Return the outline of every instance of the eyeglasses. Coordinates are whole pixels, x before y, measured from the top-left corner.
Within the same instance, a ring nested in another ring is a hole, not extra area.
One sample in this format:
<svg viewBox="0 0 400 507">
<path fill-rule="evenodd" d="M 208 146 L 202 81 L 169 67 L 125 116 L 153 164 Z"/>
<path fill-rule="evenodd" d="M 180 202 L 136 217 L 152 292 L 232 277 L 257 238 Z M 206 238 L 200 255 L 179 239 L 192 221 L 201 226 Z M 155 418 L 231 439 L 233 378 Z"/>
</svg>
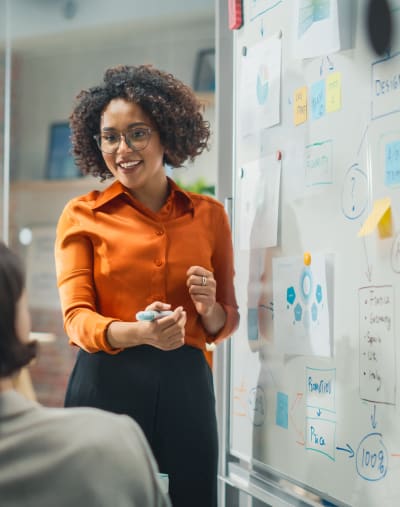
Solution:
<svg viewBox="0 0 400 507">
<path fill-rule="evenodd" d="M 140 151 L 146 148 L 149 142 L 151 136 L 152 130 L 150 127 L 144 126 L 143 126 L 130 129 L 125 132 L 112 132 L 114 131 L 100 133 L 93 136 L 96 141 L 99 148 L 103 153 L 112 154 L 118 150 L 122 137 L 129 148 L 135 151 Z"/>
</svg>

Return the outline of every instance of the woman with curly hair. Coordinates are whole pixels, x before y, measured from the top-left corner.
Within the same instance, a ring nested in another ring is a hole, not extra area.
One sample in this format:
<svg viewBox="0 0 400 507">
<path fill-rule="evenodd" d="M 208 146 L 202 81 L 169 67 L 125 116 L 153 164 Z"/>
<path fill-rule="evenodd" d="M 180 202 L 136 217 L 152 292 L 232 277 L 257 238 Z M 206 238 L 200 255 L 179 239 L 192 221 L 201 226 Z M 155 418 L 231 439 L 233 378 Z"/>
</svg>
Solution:
<svg viewBox="0 0 400 507">
<path fill-rule="evenodd" d="M 84 174 L 92 174 L 103 180 L 113 177 L 114 181 L 103 191 L 94 191 L 71 200 L 63 211 L 57 227 L 56 254 L 57 277 L 66 331 L 71 344 L 79 347 L 76 363 L 70 378 L 65 401 L 66 406 L 86 405 L 131 415 L 143 428 L 161 471 L 169 475 L 169 491 L 174 507 L 215 507 L 217 503 L 217 472 L 218 446 L 212 373 L 206 357 L 206 344 L 216 344 L 231 335 L 238 325 L 239 317 L 234 288 L 233 252 L 230 228 L 223 205 L 211 197 L 185 191 L 166 175 L 165 166 L 179 167 L 198 156 L 208 146 L 209 126 L 201 115 L 201 105 L 191 89 L 168 73 L 144 65 L 140 66 L 119 66 L 106 70 L 102 84 L 80 92 L 70 120 L 75 161 Z M 153 309 L 159 318 L 152 320 L 136 320 L 136 313 Z"/>
</svg>

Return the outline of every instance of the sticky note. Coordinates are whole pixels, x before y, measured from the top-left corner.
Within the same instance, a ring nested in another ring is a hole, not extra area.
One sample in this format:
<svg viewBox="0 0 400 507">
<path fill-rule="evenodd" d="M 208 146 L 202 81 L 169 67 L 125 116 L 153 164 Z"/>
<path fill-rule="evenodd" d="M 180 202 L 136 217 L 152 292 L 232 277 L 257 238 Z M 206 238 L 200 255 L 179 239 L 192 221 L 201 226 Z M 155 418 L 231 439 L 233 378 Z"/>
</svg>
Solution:
<svg viewBox="0 0 400 507">
<path fill-rule="evenodd" d="M 325 115 L 326 104 L 325 103 L 326 98 L 325 97 L 326 90 L 325 89 L 325 80 L 320 80 L 312 85 L 310 90 L 311 114 L 311 118 L 314 120 L 318 119 Z"/>
<path fill-rule="evenodd" d="M 392 226 L 391 203 L 391 199 L 388 197 L 374 201 L 374 207 L 364 223 L 362 227 L 358 233 L 358 237 L 366 236 L 370 234 L 377 228 L 381 238 L 390 237 L 392 234 Z"/>
<path fill-rule="evenodd" d="M 341 91 L 342 87 L 341 78 L 341 72 L 334 72 L 336 73 L 329 74 L 326 79 L 326 110 L 328 113 L 337 111 L 341 109 Z"/>
<path fill-rule="evenodd" d="M 248 308 L 247 318 L 248 332 L 248 339 L 251 340 L 257 340 L 258 338 L 258 309 L 256 308 Z"/>
<path fill-rule="evenodd" d="M 288 398 L 287 394 L 281 392 L 277 392 L 276 407 L 276 424 L 286 429 L 288 428 Z"/>
<path fill-rule="evenodd" d="M 298 125 L 307 121 L 307 87 L 305 86 L 300 88 L 295 91 L 294 100 L 294 125 Z"/>
<path fill-rule="evenodd" d="M 396 140 L 385 145 L 385 186 L 394 186 L 400 184 L 400 140 Z"/>
<path fill-rule="evenodd" d="M 311 264 L 311 254 L 309 252 L 305 252 L 303 257 L 304 263 L 307 267 L 308 266 Z"/>
</svg>

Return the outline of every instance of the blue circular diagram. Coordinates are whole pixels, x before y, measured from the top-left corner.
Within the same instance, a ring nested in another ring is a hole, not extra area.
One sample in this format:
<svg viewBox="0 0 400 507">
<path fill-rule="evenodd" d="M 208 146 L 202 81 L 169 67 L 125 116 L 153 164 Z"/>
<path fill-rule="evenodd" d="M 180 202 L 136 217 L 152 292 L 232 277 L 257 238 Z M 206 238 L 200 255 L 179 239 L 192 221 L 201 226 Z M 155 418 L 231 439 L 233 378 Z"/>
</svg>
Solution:
<svg viewBox="0 0 400 507">
<path fill-rule="evenodd" d="M 307 268 L 302 271 L 300 279 L 300 290 L 302 297 L 306 303 L 308 302 L 311 296 L 313 287 L 313 283 L 311 271 Z"/>
</svg>

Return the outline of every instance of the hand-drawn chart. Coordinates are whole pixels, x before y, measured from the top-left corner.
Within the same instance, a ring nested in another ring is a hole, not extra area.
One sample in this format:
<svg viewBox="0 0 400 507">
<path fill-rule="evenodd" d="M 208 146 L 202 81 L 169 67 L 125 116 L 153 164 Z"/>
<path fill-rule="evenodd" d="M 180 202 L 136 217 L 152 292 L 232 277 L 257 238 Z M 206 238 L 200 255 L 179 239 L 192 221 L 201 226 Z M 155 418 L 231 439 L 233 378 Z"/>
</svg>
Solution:
<svg viewBox="0 0 400 507">
<path fill-rule="evenodd" d="M 382 434 L 376 430 L 377 423 L 376 418 L 376 405 L 373 409 L 373 413 L 370 418 L 372 431 L 363 436 L 356 447 L 348 442 L 340 446 L 336 441 L 336 369 L 318 369 L 306 367 L 306 401 L 308 414 L 306 418 L 306 440 L 305 447 L 306 451 L 313 451 L 325 456 L 335 462 L 342 454 L 346 454 L 348 458 L 354 458 L 357 475 L 367 481 L 378 481 L 384 478 L 387 472 L 389 456 Z"/>
<path fill-rule="evenodd" d="M 388 58 L 383 58 L 377 61 L 372 64 L 372 88 L 371 92 L 372 102 L 372 119 L 380 118 L 400 111 L 400 84 L 398 70 L 397 70 L 400 60 L 400 53 L 396 53 Z"/>
<path fill-rule="evenodd" d="M 318 355 L 327 356 L 331 354 L 330 332 L 329 325 L 328 290 L 326 279 L 326 270 L 325 259 L 323 255 L 313 254 L 310 266 L 305 266 L 303 257 L 273 258 L 274 325 L 275 345 L 280 351 L 293 354 Z"/>
<path fill-rule="evenodd" d="M 299 37 L 303 36 L 303 35 L 313 24 L 329 18 L 330 14 L 330 0 L 300 0 L 299 9 L 298 29 L 298 33 Z"/>
<path fill-rule="evenodd" d="M 241 59 L 242 73 L 239 92 L 240 131 L 243 138 L 258 133 L 260 129 L 267 128 L 278 123 L 280 119 L 280 98 L 281 76 L 281 49 L 282 43 L 281 38 L 277 35 L 261 41 L 251 47 L 247 48 Z"/>
<path fill-rule="evenodd" d="M 281 162 L 277 160 L 273 155 L 245 164 L 240 170 L 239 187 L 241 199 L 240 226 L 240 247 L 244 250 L 265 248 L 275 246 L 277 242 L 278 216 L 279 204 L 280 174 Z"/>
<path fill-rule="evenodd" d="M 322 454 L 333 460 L 335 459 L 335 448 L 336 446 L 335 437 L 336 419 L 335 421 L 336 404 L 335 400 L 336 394 L 336 369 L 317 369 L 308 367 L 306 370 L 306 399 L 308 415 L 306 418 L 306 443 L 305 448 Z"/>
<path fill-rule="evenodd" d="M 350 2 L 342 2 L 339 0 L 297 0 L 295 7 L 294 45 L 295 53 L 298 58 L 310 58 L 335 52 L 349 45 L 349 38 L 350 24 L 345 22 L 349 14 L 349 6 Z M 342 22 L 339 28 L 339 20 Z"/>
<path fill-rule="evenodd" d="M 370 286 L 359 289 L 359 303 L 360 311 L 359 318 L 360 340 L 359 356 L 360 370 L 360 397 L 368 401 L 395 404 L 396 388 L 396 378 L 394 320 L 394 294 L 392 286 Z"/>
<path fill-rule="evenodd" d="M 328 185 L 333 183 L 333 161 L 332 152 L 333 148 L 331 139 L 326 141 L 316 142 L 306 146 L 305 178 L 305 183 L 307 187 L 322 185 Z"/>
</svg>

